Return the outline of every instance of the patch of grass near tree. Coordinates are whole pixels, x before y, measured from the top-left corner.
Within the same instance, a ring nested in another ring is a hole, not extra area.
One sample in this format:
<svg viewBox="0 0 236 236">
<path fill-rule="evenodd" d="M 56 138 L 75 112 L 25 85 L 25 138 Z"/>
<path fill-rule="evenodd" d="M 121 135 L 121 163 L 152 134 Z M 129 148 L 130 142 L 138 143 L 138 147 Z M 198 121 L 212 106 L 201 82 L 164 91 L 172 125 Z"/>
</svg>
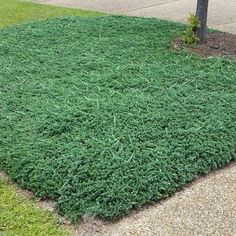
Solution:
<svg viewBox="0 0 236 236">
<path fill-rule="evenodd" d="M 33 236 L 70 236 L 69 231 L 59 225 L 59 224 L 55 218 L 50 212 L 43 210 L 36 206 L 34 202 L 30 200 L 25 197 L 21 196 L 11 184 L 0 176 L 0 235 L 9 236 Z"/>
<path fill-rule="evenodd" d="M 0 28 L 1 28 L 22 23 L 29 21 L 44 19 L 57 17 L 70 16 L 97 16 L 102 14 L 97 12 L 92 11 L 76 9 L 69 8 L 59 7 L 48 5 L 40 4 L 29 2 L 18 0 L 0 0 Z"/>
</svg>

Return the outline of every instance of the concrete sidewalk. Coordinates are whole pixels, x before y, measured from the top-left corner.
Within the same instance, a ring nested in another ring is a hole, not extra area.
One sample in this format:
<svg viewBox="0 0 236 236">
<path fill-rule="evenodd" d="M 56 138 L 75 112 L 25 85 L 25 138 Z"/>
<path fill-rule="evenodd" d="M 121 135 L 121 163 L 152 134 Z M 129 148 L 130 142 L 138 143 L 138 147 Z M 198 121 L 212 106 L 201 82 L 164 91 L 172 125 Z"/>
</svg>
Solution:
<svg viewBox="0 0 236 236">
<path fill-rule="evenodd" d="M 173 196 L 156 204 L 144 207 L 140 210 L 135 211 L 127 216 L 116 222 L 105 222 L 90 218 L 85 218 L 81 223 L 77 232 L 76 236 L 236 236 L 236 165 L 233 164 L 224 169 L 216 171 L 204 177 L 200 178 L 182 191 L 178 192 Z"/>
<path fill-rule="evenodd" d="M 132 16 L 155 17 L 163 19 L 167 19 L 176 21 L 181 22 L 185 22 L 187 17 L 190 12 L 194 13 L 196 6 L 196 0 L 33 0 L 31 1 L 42 3 L 75 8 L 87 9 L 99 11 L 108 13 L 117 14 L 123 14 Z M 208 26 L 217 29 L 228 32 L 235 33 L 236 35 L 236 0 L 209 0 L 209 9 Z"/>
</svg>

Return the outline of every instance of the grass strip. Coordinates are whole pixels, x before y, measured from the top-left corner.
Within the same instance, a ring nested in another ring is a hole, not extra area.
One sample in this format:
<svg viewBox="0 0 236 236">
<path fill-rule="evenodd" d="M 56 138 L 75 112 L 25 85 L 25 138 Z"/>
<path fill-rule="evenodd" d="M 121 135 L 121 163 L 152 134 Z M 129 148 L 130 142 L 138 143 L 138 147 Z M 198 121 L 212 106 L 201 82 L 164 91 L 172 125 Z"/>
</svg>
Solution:
<svg viewBox="0 0 236 236">
<path fill-rule="evenodd" d="M 6 27 L 35 20 L 51 18 L 67 16 L 97 16 L 102 14 L 97 12 L 92 11 L 76 9 L 69 8 L 59 7 L 48 5 L 40 4 L 29 2 L 18 0 L 0 0 L 0 28 Z"/>
<path fill-rule="evenodd" d="M 40 209 L 34 202 L 30 200 L 18 193 L 14 187 L 8 182 L 0 176 L 0 235 L 9 236 L 17 235 L 18 236 L 46 236 L 66 236 L 70 235 L 68 230 L 67 230 L 60 225 L 50 212 Z"/>
</svg>

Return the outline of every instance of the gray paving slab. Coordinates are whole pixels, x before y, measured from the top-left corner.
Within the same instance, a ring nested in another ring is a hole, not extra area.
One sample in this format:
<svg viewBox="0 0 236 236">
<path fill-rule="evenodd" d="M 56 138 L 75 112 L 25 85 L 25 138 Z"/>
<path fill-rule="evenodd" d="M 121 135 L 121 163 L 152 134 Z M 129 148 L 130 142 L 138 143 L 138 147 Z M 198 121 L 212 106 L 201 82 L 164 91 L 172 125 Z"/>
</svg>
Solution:
<svg viewBox="0 0 236 236">
<path fill-rule="evenodd" d="M 236 34 L 236 23 L 231 23 L 227 24 L 214 26 L 216 28 L 222 31 L 229 32 Z"/>
<path fill-rule="evenodd" d="M 186 17 L 190 12 L 193 13 L 195 12 L 196 4 L 196 0 L 178 0 L 180 1 L 171 2 L 167 4 L 137 10 L 133 10 L 125 12 L 126 15 L 138 16 L 149 17 L 156 17 L 176 21 L 182 22 L 186 22 Z M 208 26 L 221 30 L 224 30 L 229 32 L 236 33 L 236 29 L 235 25 L 236 21 L 236 0 L 210 0 L 209 3 L 208 22 Z"/>
<path fill-rule="evenodd" d="M 120 13 L 133 10 L 136 10 L 148 7 L 156 6 L 168 3 L 174 1 L 179 1 L 177 0 L 141 0 L 143 1 L 137 0 L 34 0 L 34 2 L 38 2 L 50 4 L 63 6 L 77 8 L 93 10 L 109 13 Z"/>
<path fill-rule="evenodd" d="M 196 6 L 196 0 L 31 0 L 31 1 L 61 6 L 77 8 L 93 10 L 109 13 L 116 14 L 123 14 L 132 16 L 153 17 L 181 22 L 186 22 L 187 17 L 190 12 L 194 13 Z M 209 0 L 209 9 L 208 26 L 221 30 L 233 33 L 236 33 L 236 0 Z"/>
</svg>

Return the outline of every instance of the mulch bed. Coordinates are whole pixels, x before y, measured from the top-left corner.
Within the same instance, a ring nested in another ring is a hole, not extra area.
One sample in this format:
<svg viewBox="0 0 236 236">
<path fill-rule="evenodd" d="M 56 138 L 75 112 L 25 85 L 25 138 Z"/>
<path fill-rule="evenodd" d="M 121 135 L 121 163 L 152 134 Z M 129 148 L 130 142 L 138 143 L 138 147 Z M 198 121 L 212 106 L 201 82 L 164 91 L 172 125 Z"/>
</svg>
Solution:
<svg viewBox="0 0 236 236">
<path fill-rule="evenodd" d="M 228 56 L 233 58 L 236 59 L 236 35 L 224 32 L 215 32 L 213 33 L 209 33 L 207 37 L 207 42 L 205 45 L 191 46 L 188 47 L 188 50 L 199 54 L 203 56 Z M 178 38 L 179 39 L 176 39 L 174 43 L 174 47 L 178 47 L 183 46 L 183 42 Z"/>
</svg>

